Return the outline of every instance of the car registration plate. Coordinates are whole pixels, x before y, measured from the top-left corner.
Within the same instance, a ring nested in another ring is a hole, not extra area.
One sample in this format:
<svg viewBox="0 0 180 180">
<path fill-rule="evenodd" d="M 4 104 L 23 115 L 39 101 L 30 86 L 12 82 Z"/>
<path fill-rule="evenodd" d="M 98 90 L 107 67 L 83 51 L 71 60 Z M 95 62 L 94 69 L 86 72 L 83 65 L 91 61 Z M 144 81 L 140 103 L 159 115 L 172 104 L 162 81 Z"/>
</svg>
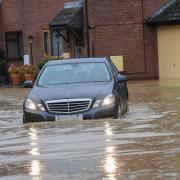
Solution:
<svg viewBox="0 0 180 180">
<path fill-rule="evenodd" d="M 83 120 L 83 115 L 81 114 L 77 114 L 73 115 L 56 115 L 55 118 L 56 121 L 63 120 Z"/>
</svg>

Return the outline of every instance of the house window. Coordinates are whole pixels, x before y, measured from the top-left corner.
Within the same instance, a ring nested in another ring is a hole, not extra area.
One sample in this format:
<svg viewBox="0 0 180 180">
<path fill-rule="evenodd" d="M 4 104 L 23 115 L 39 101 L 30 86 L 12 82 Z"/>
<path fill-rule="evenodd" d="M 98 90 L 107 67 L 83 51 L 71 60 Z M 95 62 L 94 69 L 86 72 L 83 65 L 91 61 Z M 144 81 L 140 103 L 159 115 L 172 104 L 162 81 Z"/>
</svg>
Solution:
<svg viewBox="0 0 180 180">
<path fill-rule="evenodd" d="M 22 32 L 6 32 L 6 51 L 7 59 L 12 60 L 21 60 L 23 57 L 23 41 Z"/>
<path fill-rule="evenodd" d="M 44 56 L 51 55 L 51 44 L 50 31 L 48 30 L 44 30 L 43 33 L 43 48 Z"/>
</svg>

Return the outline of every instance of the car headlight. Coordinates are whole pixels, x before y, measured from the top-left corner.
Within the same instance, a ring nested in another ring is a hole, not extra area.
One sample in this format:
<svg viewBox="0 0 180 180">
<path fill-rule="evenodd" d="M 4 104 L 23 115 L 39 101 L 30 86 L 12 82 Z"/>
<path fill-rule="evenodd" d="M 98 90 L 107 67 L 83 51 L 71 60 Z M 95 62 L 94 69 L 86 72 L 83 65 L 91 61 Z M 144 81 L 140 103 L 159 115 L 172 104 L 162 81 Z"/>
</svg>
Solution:
<svg viewBox="0 0 180 180">
<path fill-rule="evenodd" d="M 96 100 L 94 103 L 93 108 L 99 107 L 101 102 L 101 100 Z"/>
<path fill-rule="evenodd" d="M 37 110 L 46 111 L 44 107 L 41 103 L 37 104 L 30 99 L 27 99 L 25 102 L 25 108 L 28 109 L 33 110 Z"/>
<path fill-rule="evenodd" d="M 107 106 L 114 103 L 115 102 L 115 98 L 113 94 L 110 94 L 106 96 L 102 101 L 101 107 L 102 106 Z"/>
<path fill-rule="evenodd" d="M 105 98 L 101 99 L 103 100 L 98 100 L 94 102 L 93 108 L 99 107 L 100 106 L 105 107 L 103 106 L 107 106 L 114 103 L 115 101 L 115 96 L 112 94 L 107 95 Z"/>
<path fill-rule="evenodd" d="M 39 103 L 40 104 L 37 104 L 39 110 L 44 111 L 46 111 L 43 105 Z"/>
</svg>

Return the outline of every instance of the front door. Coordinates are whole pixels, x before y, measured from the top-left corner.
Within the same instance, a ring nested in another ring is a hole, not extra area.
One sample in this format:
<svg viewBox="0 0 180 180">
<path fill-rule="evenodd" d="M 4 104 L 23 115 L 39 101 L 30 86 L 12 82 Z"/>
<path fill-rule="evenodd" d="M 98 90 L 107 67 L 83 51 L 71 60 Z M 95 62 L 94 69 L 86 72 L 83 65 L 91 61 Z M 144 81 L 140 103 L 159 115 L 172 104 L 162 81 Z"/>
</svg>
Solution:
<svg viewBox="0 0 180 180">
<path fill-rule="evenodd" d="M 180 78 L 180 26 L 165 26 L 163 27 L 159 27 L 158 30 L 158 47 L 159 65 L 159 77 L 162 78 Z"/>
</svg>

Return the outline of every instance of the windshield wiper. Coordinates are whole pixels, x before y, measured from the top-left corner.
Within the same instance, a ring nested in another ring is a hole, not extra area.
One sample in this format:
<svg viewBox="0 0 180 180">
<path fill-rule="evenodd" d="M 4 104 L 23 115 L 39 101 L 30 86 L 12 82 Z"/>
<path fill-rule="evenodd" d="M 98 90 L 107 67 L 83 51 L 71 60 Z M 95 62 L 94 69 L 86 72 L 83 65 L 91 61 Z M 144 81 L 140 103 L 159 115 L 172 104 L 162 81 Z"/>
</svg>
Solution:
<svg viewBox="0 0 180 180">
<path fill-rule="evenodd" d="M 59 83 L 51 84 L 51 83 L 40 85 L 42 86 L 46 86 L 55 85 L 68 84 L 72 84 L 85 83 L 91 83 L 104 82 L 110 82 L 108 81 L 84 81 L 80 82 L 82 81 L 78 81 L 76 82 L 67 82 Z"/>
</svg>

